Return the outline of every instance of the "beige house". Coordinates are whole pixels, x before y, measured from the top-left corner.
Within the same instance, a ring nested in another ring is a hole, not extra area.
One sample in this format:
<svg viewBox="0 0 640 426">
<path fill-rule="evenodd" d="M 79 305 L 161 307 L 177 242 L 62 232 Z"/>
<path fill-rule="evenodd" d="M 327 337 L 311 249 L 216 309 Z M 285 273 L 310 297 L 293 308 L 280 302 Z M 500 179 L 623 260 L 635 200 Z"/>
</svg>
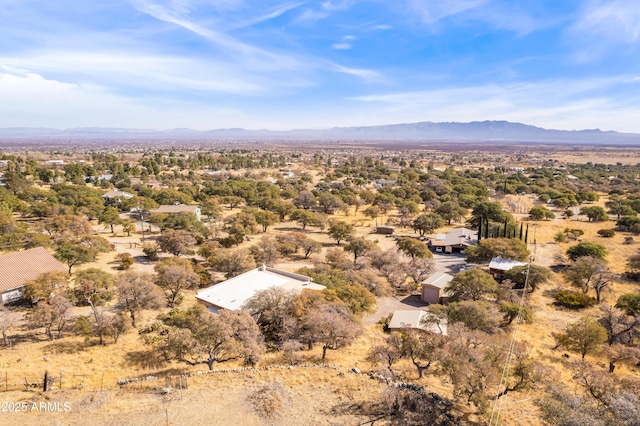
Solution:
<svg viewBox="0 0 640 426">
<path fill-rule="evenodd" d="M 430 276 L 421 283 L 422 289 L 422 301 L 429 304 L 447 304 L 450 295 L 444 291 L 444 289 L 454 277 L 451 275 L 444 273 L 437 273 Z"/>
</svg>

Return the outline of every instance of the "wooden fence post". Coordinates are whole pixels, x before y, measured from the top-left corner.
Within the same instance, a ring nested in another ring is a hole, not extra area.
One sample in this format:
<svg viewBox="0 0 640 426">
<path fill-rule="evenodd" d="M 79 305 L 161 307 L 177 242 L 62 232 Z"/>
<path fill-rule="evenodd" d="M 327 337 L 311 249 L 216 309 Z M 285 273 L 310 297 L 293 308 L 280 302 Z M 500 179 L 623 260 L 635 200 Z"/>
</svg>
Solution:
<svg viewBox="0 0 640 426">
<path fill-rule="evenodd" d="M 45 392 L 47 391 L 48 379 L 48 371 L 45 371 L 44 376 L 43 388 L 43 392 Z"/>
</svg>

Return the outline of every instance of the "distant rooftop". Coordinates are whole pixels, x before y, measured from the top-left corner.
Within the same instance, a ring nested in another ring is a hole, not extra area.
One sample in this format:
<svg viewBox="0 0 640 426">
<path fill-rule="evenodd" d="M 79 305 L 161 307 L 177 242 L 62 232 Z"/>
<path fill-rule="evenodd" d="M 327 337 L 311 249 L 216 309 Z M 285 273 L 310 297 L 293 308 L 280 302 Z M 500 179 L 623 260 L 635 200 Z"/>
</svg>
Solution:
<svg viewBox="0 0 640 426">
<path fill-rule="evenodd" d="M 264 266 L 260 267 L 205 289 L 197 293 L 196 298 L 206 304 L 229 310 L 237 310 L 242 308 L 246 302 L 258 292 L 273 287 L 279 287 L 285 290 L 300 292 L 304 289 L 319 290 L 325 290 L 325 286 L 311 282 L 311 278 L 307 276 L 284 271 L 262 265 Z"/>
<path fill-rule="evenodd" d="M 153 212 L 160 213 L 171 213 L 188 212 L 195 213 L 199 206 L 191 205 L 162 205 Z"/>
</svg>

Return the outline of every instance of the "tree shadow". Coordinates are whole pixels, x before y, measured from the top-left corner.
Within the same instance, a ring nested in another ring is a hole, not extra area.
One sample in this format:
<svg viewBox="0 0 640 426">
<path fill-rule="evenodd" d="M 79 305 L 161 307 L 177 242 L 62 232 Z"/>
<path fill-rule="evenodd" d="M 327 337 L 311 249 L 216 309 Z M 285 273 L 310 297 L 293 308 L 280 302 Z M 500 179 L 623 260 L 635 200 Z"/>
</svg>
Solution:
<svg viewBox="0 0 640 426">
<path fill-rule="evenodd" d="M 75 354 L 85 349 L 87 345 L 82 341 L 56 341 L 52 343 L 43 347 L 43 351 L 46 352 L 56 353 L 63 354 Z"/>
<path fill-rule="evenodd" d="M 413 294 L 406 297 L 400 301 L 401 303 L 414 307 L 424 307 L 429 305 L 421 300 L 421 295 L 417 294 Z"/>
<path fill-rule="evenodd" d="M 125 355 L 126 363 L 131 366 L 144 368 L 149 369 L 154 369 L 161 368 L 167 364 L 166 359 L 160 354 L 156 351 L 152 350 L 142 350 L 140 351 L 133 351 L 129 352 Z"/>
</svg>

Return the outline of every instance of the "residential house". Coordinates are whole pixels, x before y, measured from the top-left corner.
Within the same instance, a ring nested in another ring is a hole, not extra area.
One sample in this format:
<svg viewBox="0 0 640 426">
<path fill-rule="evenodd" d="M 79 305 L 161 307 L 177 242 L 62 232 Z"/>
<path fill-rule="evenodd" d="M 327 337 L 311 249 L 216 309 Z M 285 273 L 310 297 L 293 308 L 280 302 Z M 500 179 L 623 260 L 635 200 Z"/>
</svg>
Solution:
<svg viewBox="0 0 640 426">
<path fill-rule="evenodd" d="M 312 282 L 310 277 L 273 268 L 264 265 L 240 275 L 207 288 L 197 293 L 196 298 L 198 302 L 204 304 L 213 313 L 217 313 L 220 309 L 235 310 L 240 310 L 250 298 L 260 291 L 275 287 L 290 291 L 301 292 L 305 289 L 318 290 L 323 290 L 327 287 Z"/>
<path fill-rule="evenodd" d="M 120 203 L 124 198 L 124 200 L 133 199 L 134 195 L 125 191 L 117 190 L 112 190 L 102 195 L 103 200 L 104 198 L 105 205 L 111 205 Z"/>
<path fill-rule="evenodd" d="M 402 331 L 408 328 L 425 330 L 444 335 L 447 335 L 447 324 L 445 320 L 429 322 L 424 320 L 428 319 L 431 314 L 423 310 L 395 310 L 387 327 L 392 331 Z"/>
<path fill-rule="evenodd" d="M 173 214 L 185 212 L 189 213 L 194 214 L 197 220 L 201 222 L 201 210 L 199 206 L 178 204 L 179 205 L 162 205 L 157 209 L 152 212 L 155 213 L 160 213 Z"/>
<path fill-rule="evenodd" d="M 7 254 L 0 256 L 0 305 L 4 305 L 21 299 L 23 290 L 26 282 L 35 279 L 41 274 L 46 272 L 55 271 L 67 272 L 68 268 L 60 262 L 43 247 L 38 247 L 21 251 Z"/>
<path fill-rule="evenodd" d="M 397 184 L 397 180 L 381 179 L 377 179 L 374 184 L 374 188 L 381 188 L 389 186 L 393 186 Z"/>
<path fill-rule="evenodd" d="M 424 280 L 421 284 L 422 288 L 421 294 L 421 300 L 426 303 L 431 304 L 447 304 L 450 295 L 444 291 L 445 288 L 454 277 L 452 275 L 445 273 L 436 273 Z"/>
<path fill-rule="evenodd" d="M 478 232 L 462 227 L 460 228 L 456 228 L 449 231 L 445 234 L 437 234 L 435 239 L 429 241 L 428 244 L 432 249 L 434 251 L 438 253 L 463 253 L 467 247 L 477 245 L 478 241 Z"/>
</svg>

